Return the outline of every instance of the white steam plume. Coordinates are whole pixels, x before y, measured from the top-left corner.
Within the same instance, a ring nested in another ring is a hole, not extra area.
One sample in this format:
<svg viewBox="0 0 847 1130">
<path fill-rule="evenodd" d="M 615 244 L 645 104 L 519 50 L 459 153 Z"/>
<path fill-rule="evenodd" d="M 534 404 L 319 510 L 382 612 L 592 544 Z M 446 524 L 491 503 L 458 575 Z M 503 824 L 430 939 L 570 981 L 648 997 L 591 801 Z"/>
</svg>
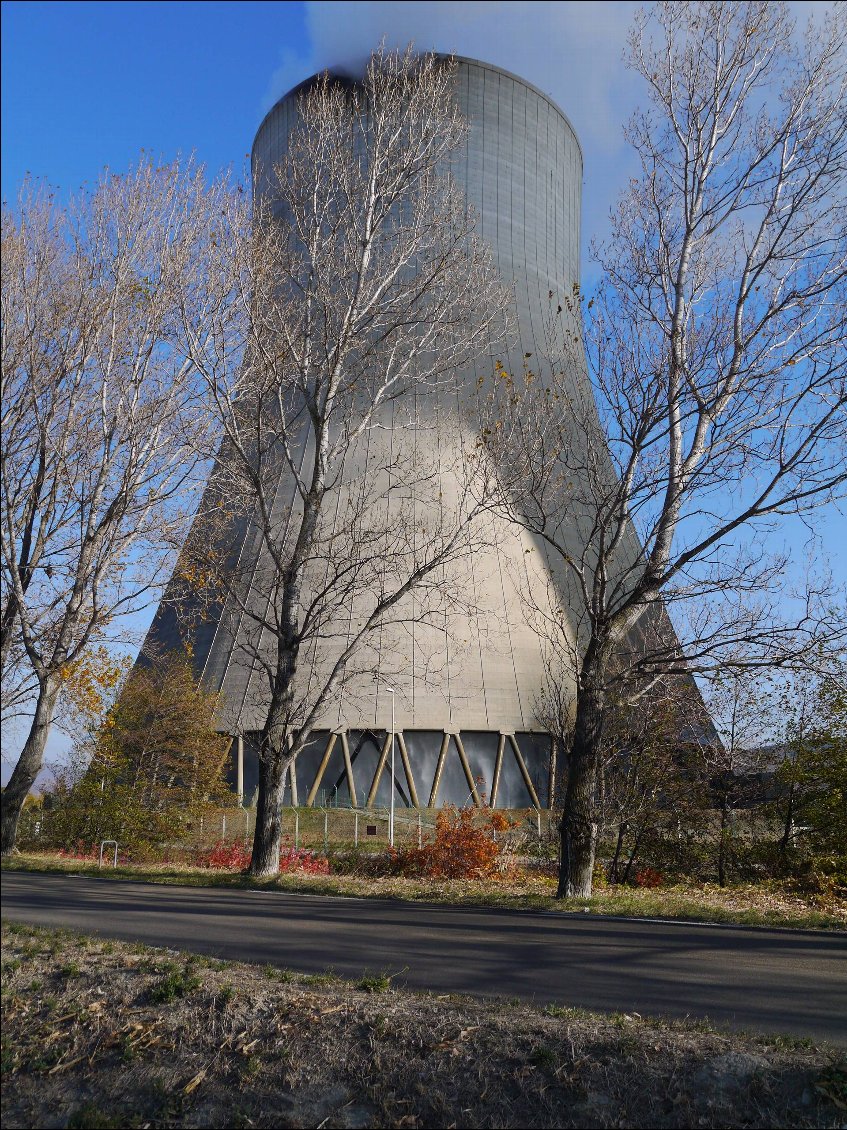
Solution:
<svg viewBox="0 0 847 1130">
<path fill-rule="evenodd" d="M 622 63 L 626 34 L 638 4 L 631 0 L 551 0 L 512 2 L 477 0 L 313 0 L 306 4 L 306 20 L 311 49 L 303 55 L 284 49 L 263 98 L 262 114 L 301 80 L 326 67 L 360 73 L 367 57 L 383 39 L 390 48 L 405 48 L 411 41 L 419 51 L 432 50 L 477 58 L 516 73 L 550 95 L 572 122 L 583 148 L 585 183 L 583 197 L 583 284 L 590 284 L 590 263 L 585 251 L 591 236 L 603 237 L 608 229 L 608 213 L 627 177 L 638 172 L 622 137 L 622 126 L 643 96 L 638 82 Z M 799 25 L 831 5 L 826 1 L 790 4 Z"/>
</svg>

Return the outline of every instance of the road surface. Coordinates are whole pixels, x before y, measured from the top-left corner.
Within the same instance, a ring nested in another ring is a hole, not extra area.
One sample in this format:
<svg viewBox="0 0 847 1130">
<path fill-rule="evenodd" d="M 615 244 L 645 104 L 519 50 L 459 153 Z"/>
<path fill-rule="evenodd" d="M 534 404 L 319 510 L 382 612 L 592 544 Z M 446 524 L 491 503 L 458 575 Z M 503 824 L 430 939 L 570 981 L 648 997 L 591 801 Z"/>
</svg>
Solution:
<svg viewBox="0 0 847 1130">
<path fill-rule="evenodd" d="M 398 974 L 394 984 L 416 989 L 511 997 L 592 1009 L 704 1018 L 734 1027 L 847 1042 L 847 934 L 610 919 L 597 916 L 507 911 L 219 888 L 189 888 L 50 874 L 4 872 L 2 880 L 2 918 L 62 927 L 248 962 L 267 963 L 304 972 L 321 972 L 330 968 L 343 977 L 359 978 L 364 971 Z"/>
</svg>

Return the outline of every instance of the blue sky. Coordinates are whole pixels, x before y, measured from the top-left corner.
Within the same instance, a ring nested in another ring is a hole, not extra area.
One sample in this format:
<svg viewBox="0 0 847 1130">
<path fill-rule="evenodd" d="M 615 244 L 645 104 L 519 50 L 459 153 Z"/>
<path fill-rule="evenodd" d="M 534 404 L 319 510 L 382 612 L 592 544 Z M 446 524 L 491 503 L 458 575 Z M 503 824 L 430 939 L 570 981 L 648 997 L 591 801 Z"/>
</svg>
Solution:
<svg viewBox="0 0 847 1130">
<path fill-rule="evenodd" d="M 104 164 L 123 170 L 145 148 L 168 157 L 193 150 L 213 168 L 243 161 L 259 119 L 262 99 L 283 50 L 307 52 L 304 5 L 297 3 L 71 3 L 11 2 L 3 3 L 2 98 L 3 159 L 2 186 L 4 200 L 12 196 L 26 170 L 69 188 L 95 178 Z"/>
<path fill-rule="evenodd" d="M 10 200 L 27 170 L 68 191 L 96 178 L 105 165 L 122 172 L 145 148 L 166 159 L 193 152 L 214 171 L 227 166 L 242 167 L 261 117 L 293 85 L 322 67 L 362 60 L 384 36 L 389 46 L 415 46 L 477 57 L 521 74 L 550 95 L 571 118 L 584 151 L 583 245 L 605 233 L 607 215 L 628 175 L 635 170 L 621 128 L 641 96 L 638 82 L 622 65 L 625 37 L 637 5 L 633 0 L 406 0 L 320 0 L 312 2 L 242 0 L 53 2 L 5 0 L 2 5 L 2 195 Z M 830 5 L 822 0 L 789 4 L 800 23 Z M 591 267 L 584 253 L 583 284 L 591 285 Z"/>
<path fill-rule="evenodd" d="M 573 122 L 584 151 L 583 246 L 606 230 L 606 217 L 634 165 L 622 137 L 622 126 L 641 96 L 638 84 L 621 63 L 625 37 L 637 5 L 629 0 L 526 2 L 419 0 L 401 3 L 378 0 L 322 0 L 315 2 L 200 0 L 193 2 L 28 2 L 8 0 L 2 4 L 2 198 L 13 199 L 26 172 L 44 178 L 67 192 L 97 179 L 104 166 L 123 172 L 144 148 L 165 159 L 192 152 L 213 171 L 228 166 L 243 169 L 257 126 L 274 101 L 304 77 L 323 67 L 362 60 L 384 36 L 389 46 L 416 46 L 478 57 L 524 76 L 552 96 Z M 839 518 L 820 523 L 833 555 L 839 550 Z M 800 22 L 828 5 L 823 3 L 792 3 Z M 591 284 L 591 270 L 584 253 L 583 284 Z"/>
<path fill-rule="evenodd" d="M 321 67 L 363 58 L 384 36 L 391 45 L 431 48 L 479 57 L 521 74 L 549 93 L 573 120 L 586 156 L 586 233 L 599 230 L 628 165 L 620 128 L 634 97 L 633 82 L 620 64 L 624 36 L 636 5 L 628 2 L 570 3 L 319 2 L 146 2 L 48 3 L 7 0 L 3 4 L 2 77 L 3 199 L 12 199 L 25 172 L 45 178 L 66 192 L 97 178 L 104 165 L 121 172 L 145 149 L 165 158 L 194 151 L 213 171 L 225 166 L 242 167 L 262 115 L 291 86 Z"/>
<path fill-rule="evenodd" d="M 274 101 L 302 79 L 322 67 L 363 60 L 384 36 L 389 46 L 415 46 L 473 56 L 517 72 L 551 95 L 570 118 L 582 143 L 585 160 L 583 244 L 605 232 L 607 215 L 628 175 L 636 171 L 622 135 L 622 127 L 641 95 L 638 83 L 621 62 L 626 34 L 638 5 L 630 0 L 502 0 L 327 0 L 296 2 L 243 0 L 52 2 L 5 0 L 2 5 L 2 195 L 10 200 L 27 170 L 68 191 L 97 178 L 104 165 L 121 172 L 145 149 L 165 158 L 193 152 L 214 171 L 226 166 L 242 167 L 260 120 Z M 827 2 L 791 3 L 800 23 L 828 6 Z M 590 265 L 585 254 L 583 284 L 590 284 Z"/>
</svg>

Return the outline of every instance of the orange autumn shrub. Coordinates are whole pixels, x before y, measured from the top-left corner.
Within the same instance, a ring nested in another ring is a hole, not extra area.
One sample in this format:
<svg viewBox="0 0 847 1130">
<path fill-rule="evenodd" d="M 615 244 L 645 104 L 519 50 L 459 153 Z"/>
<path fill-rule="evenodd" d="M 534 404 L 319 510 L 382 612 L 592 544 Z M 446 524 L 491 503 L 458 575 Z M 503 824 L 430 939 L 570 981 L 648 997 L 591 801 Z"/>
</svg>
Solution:
<svg viewBox="0 0 847 1130">
<path fill-rule="evenodd" d="M 397 872 L 404 875 L 431 878 L 462 879 L 490 878 L 500 873 L 498 862 L 502 844 L 494 838 L 511 828 L 511 821 L 502 813 L 489 809 L 457 809 L 453 806 L 447 806 L 438 813 L 434 834 L 419 847 L 403 848 L 396 852 L 395 865 Z"/>
</svg>

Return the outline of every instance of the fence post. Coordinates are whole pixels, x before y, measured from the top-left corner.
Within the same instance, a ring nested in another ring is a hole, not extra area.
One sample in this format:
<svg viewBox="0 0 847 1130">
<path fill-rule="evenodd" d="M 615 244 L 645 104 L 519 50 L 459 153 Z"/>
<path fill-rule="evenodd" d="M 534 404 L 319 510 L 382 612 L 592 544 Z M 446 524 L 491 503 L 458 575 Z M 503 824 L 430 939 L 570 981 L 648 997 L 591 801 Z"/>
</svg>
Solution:
<svg viewBox="0 0 847 1130">
<path fill-rule="evenodd" d="M 358 848 L 359 836 L 359 816 L 358 812 L 354 812 L 354 846 Z"/>
<path fill-rule="evenodd" d="M 324 853 L 327 854 L 328 852 L 328 814 L 327 810 L 324 810 Z"/>
<path fill-rule="evenodd" d="M 418 848 L 421 849 L 422 845 L 422 818 L 419 810 L 417 819 L 418 827 Z"/>
<path fill-rule="evenodd" d="M 299 849 L 299 812 L 295 807 L 294 811 L 295 829 L 295 849 Z"/>
<path fill-rule="evenodd" d="M 222 826 L 221 837 L 223 841 L 226 837 L 226 813 L 224 812 L 222 816 Z"/>
<path fill-rule="evenodd" d="M 542 838 L 541 817 L 541 813 L 540 809 L 536 809 L 537 829 L 538 837 L 540 843 Z"/>
<path fill-rule="evenodd" d="M 250 816 L 249 809 L 244 809 L 245 820 L 245 824 L 244 841 L 246 845 L 249 840 L 250 822 Z"/>
</svg>

